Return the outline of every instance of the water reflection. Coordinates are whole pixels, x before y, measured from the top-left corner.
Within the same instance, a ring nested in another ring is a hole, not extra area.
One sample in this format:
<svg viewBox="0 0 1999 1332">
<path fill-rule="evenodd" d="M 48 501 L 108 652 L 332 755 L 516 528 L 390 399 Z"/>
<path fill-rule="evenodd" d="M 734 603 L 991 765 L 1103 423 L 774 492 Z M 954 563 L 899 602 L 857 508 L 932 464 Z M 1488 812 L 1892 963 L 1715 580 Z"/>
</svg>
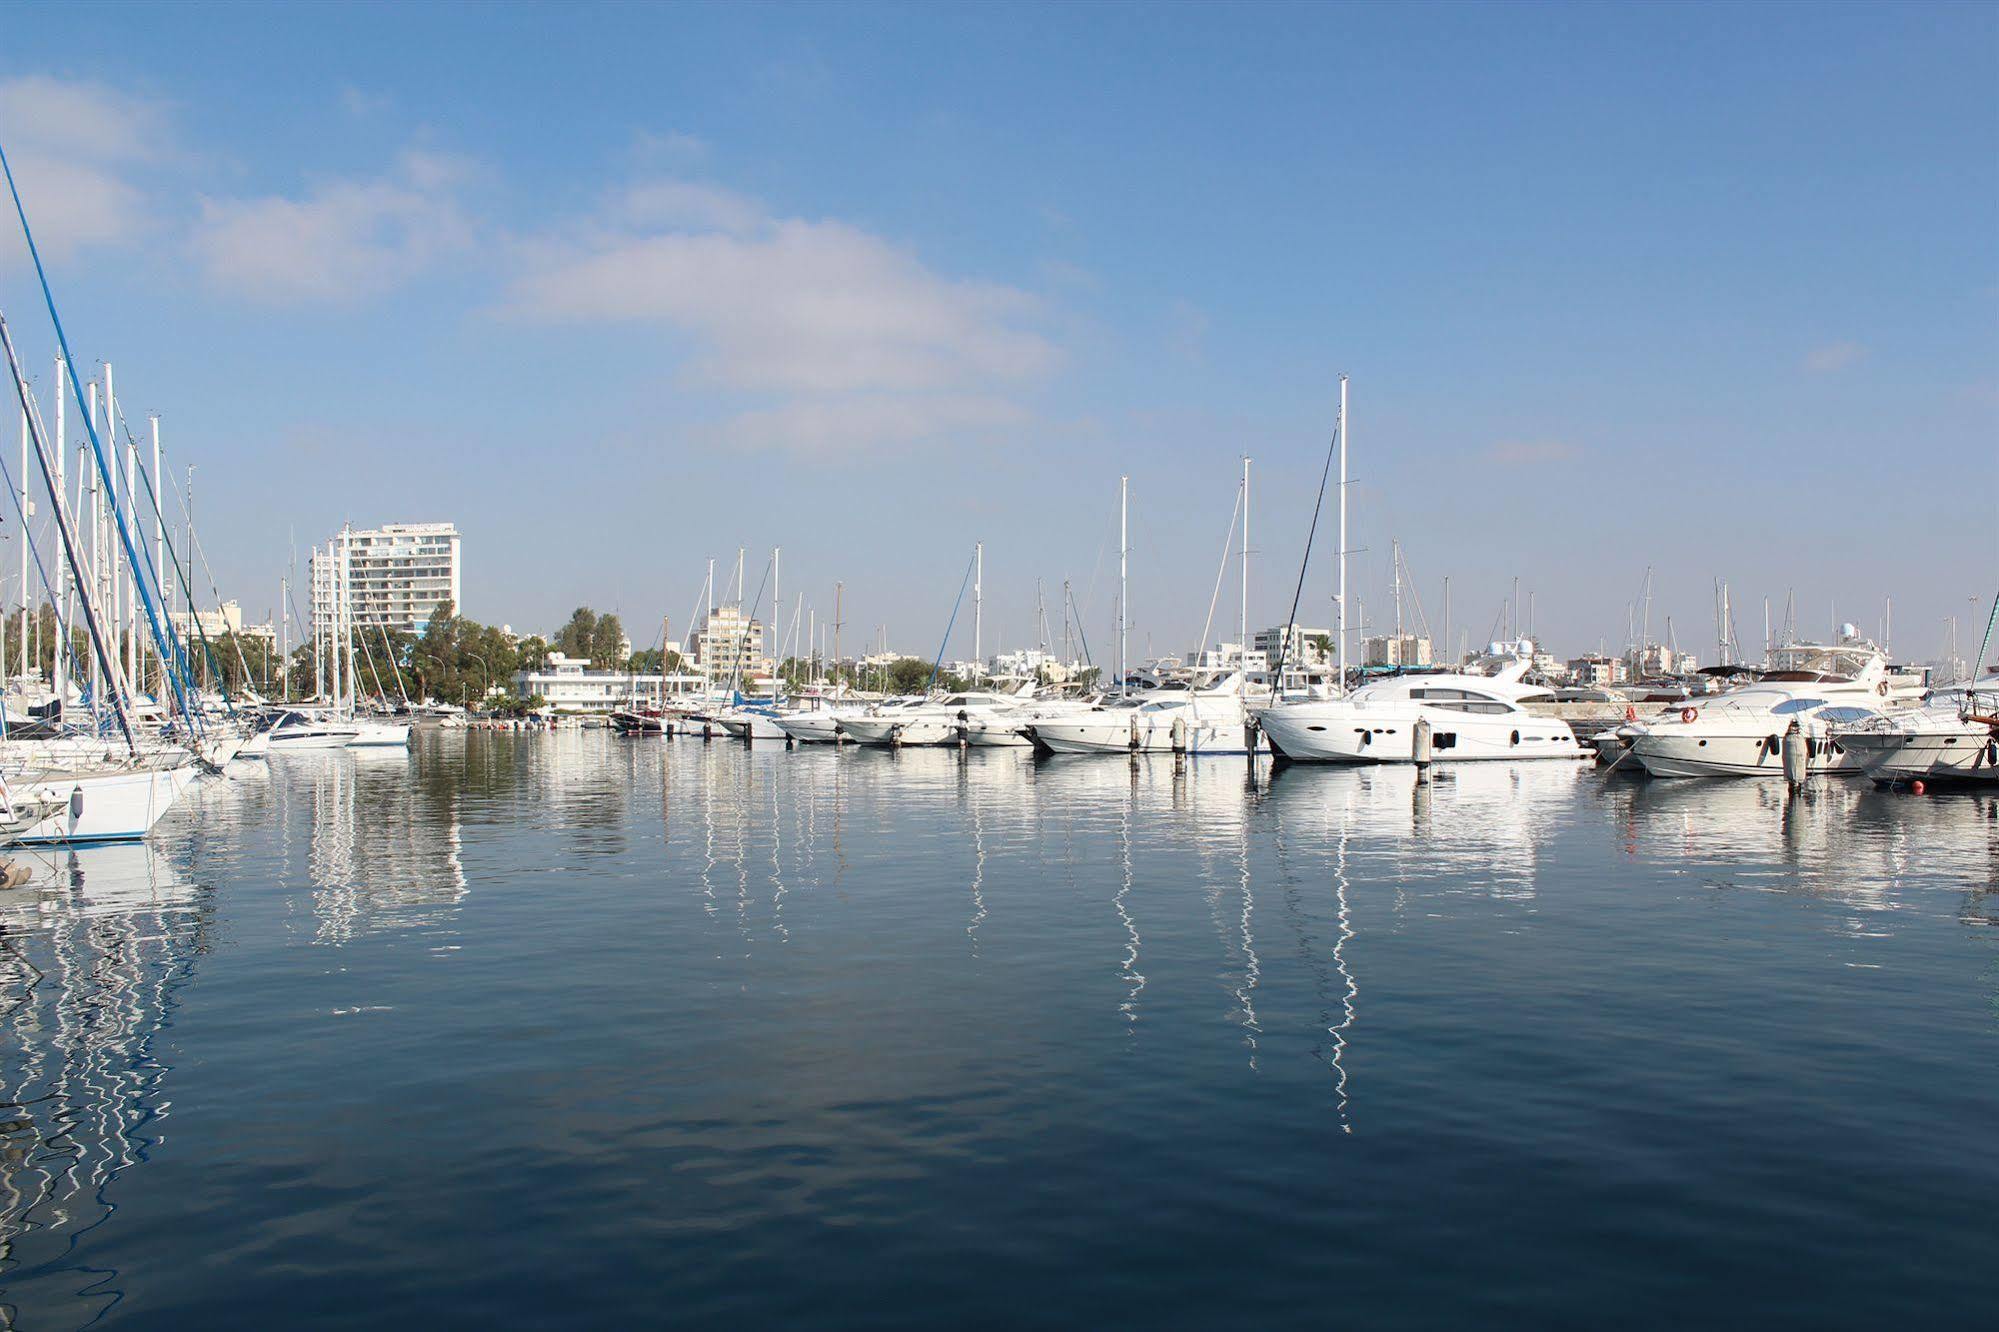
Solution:
<svg viewBox="0 0 1999 1332">
<path fill-rule="evenodd" d="M 79 1249 L 118 1209 L 116 1181 L 149 1157 L 170 1109 L 164 1084 L 171 1069 L 160 1043 L 178 1008 L 178 993 L 210 946 L 210 895 L 155 849 L 140 845 L 95 848 L 34 858 L 35 881 L 0 893 L 0 1029 L 6 1044 L 0 1063 L 0 1289 L 10 1293 L 14 1314 L 24 1293 L 44 1282 L 61 1288 L 47 1302 L 74 1307 L 73 1323 L 83 1325 L 103 1317 L 124 1298 L 118 1274 L 78 1258 Z"/>
<path fill-rule="evenodd" d="M 1938 877 L 1983 886 L 1999 881 L 1999 797 L 1983 792 L 1952 792 L 1922 796 L 1882 791 L 1859 781 L 1819 781 L 1793 793 L 1780 782 L 1750 780 L 1730 782 L 1666 781 L 1606 783 L 1601 794 L 1617 832 L 1620 851 L 1629 859 L 1670 859 L 1695 869 L 1717 885 L 1812 894 L 1864 911 L 1893 910 L 1905 885 Z"/>
</svg>

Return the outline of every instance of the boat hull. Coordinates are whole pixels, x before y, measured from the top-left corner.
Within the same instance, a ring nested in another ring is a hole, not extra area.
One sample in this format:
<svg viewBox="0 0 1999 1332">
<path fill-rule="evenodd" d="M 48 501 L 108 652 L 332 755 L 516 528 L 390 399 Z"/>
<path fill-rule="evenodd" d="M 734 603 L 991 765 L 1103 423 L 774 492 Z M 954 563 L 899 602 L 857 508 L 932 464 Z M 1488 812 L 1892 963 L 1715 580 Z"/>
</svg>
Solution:
<svg viewBox="0 0 1999 1332">
<path fill-rule="evenodd" d="M 1844 734 L 1840 741 L 1854 767 L 1867 776 L 1884 779 L 1967 782 L 1999 785 L 1999 737 L 1974 733 L 1889 733 Z"/>
<path fill-rule="evenodd" d="M 1325 704 L 1271 709 L 1259 714 L 1263 731 L 1276 753 L 1291 761 L 1354 764 L 1406 764 L 1415 762 L 1416 725 L 1427 720 L 1431 733 L 1431 762 L 1442 764 L 1489 761 L 1582 760 L 1595 752 L 1580 743 L 1567 723 L 1516 711 L 1485 715 L 1425 708 L 1344 706 Z"/>
<path fill-rule="evenodd" d="M 191 762 L 177 766 L 98 774 L 50 774 L 41 779 L 20 783 L 13 789 L 16 800 L 52 800 L 60 803 L 55 813 L 11 839 L 18 845 L 40 845 L 141 840 L 198 777 L 200 768 Z"/>
<path fill-rule="evenodd" d="M 1780 734 L 1774 746 L 1770 735 L 1725 734 L 1690 730 L 1682 733 L 1651 732 L 1635 740 L 1632 754 L 1651 776 L 1664 778 L 1785 777 Z M 1848 775 L 1858 770 L 1841 746 L 1819 737 L 1809 737 L 1808 775 Z"/>
</svg>

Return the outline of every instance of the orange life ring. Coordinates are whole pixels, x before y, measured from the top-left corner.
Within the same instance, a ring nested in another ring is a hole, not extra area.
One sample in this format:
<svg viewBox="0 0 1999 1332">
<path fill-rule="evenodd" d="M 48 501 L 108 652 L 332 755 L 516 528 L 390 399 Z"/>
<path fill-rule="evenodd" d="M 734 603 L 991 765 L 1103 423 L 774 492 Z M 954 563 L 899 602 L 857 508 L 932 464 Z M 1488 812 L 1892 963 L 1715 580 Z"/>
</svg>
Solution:
<svg viewBox="0 0 1999 1332">
<path fill-rule="evenodd" d="M 1634 722 L 1637 718 L 1636 707 L 1628 704 L 1624 712 L 1624 718 L 1626 722 Z"/>
<path fill-rule="evenodd" d="M 1696 709 L 1692 707 L 1682 708 L 1680 715 L 1681 720 L 1686 723 L 1690 723 L 1696 720 L 1698 714 Z"/>
</svg>

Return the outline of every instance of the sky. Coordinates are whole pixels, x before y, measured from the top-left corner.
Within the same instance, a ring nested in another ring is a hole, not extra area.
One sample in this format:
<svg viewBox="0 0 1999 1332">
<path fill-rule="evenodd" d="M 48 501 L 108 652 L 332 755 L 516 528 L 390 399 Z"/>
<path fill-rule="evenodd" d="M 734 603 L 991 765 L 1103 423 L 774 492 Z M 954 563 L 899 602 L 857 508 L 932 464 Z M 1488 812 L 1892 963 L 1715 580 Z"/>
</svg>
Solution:
<svg viewBox="0 0 1999 1332">
<path fill-rule="evenodd" d="M 289 563 L 348 522 L 455 521 L 464 535 L 464 614 L 524 631 L 552 631 L 577 604 L 621 614 L 636 642 L 684 634 L 710 557 L 726 570 L 745 547 L 750 592 L 779 546 L 784 623 L 799 605 L 827 620 L 842 582 L 846 639 L 934 655 L 977 541 L 985 543 L 984 649 L 1034 645 L 1038 586 L 1059 640 L 1064 579 L 1099 658 L 1111 651 L 1121 476 L 1129 476 L 1131 653 L 1181 651 L 1235 634 L 1238 570 L 1224 562 L 1242 456 L 1252 457 L 1249 620 L 1330 624 L 1335 542 L 1329 513 L 1299 582 L 1342 374 L 1349 376 L 1351 623 L 1392 624 L 1394 542 L 1436 636 L 1450 579 L 1453 639 L 1493 637 L 1517 577 L 1541 638 L 1558 654 L 1619 647 L 1650 568 L 1653 632 L 1713 657 L 1715 583 L 1727 580 L 1743 645 L 1760 644 L 1764 597 L 1814 635 L 1850 619 L 1909 658 L 1938 653 L 1951 615 L 1970 653 L 1999 580 L 1999 15 L 1990 5 L 871 6 L 13 5 L 0 61 L 0 125 L 79 365 L 111 361 L 128 419 L 157 411 L 220 592 L 263 620 Z M 0 234 L 0 306 L 45 390 L 55 346 L 17 235 Z M 12 512 L 0 561 L 18 600 Z M 946 655 L 970 654 L 966 612 Z"/>
</svg>

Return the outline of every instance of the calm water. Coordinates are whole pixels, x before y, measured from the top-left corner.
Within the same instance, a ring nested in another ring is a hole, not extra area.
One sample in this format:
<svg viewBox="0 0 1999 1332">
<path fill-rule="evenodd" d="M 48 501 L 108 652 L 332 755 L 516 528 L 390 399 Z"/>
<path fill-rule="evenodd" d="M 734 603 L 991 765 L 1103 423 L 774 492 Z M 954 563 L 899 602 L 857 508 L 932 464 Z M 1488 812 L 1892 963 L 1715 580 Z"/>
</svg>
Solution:
<svg viewBox="0 0 1999 1332">
<path fill-rule="evenodd" d="M 472 1325 L 1130 1323 L 1197 1325 L 1983 1322 L 1999 1221 L 1999 800 L 1827 787 L 1795 801 L 1765 784 L 1649 784 L 1563 764 L 1459 770 L 1419 789 L 1408 773 L 1289 770 L 1251 782 L 1243 760 L 1171 762 L 779 749 L 610 737 L 432 733 L 409 756 L 285 755 L 198 790 L 146 847 L 81 852 L 0 898 L 0 1300 L 16 1326 Z"/>
</svg>

